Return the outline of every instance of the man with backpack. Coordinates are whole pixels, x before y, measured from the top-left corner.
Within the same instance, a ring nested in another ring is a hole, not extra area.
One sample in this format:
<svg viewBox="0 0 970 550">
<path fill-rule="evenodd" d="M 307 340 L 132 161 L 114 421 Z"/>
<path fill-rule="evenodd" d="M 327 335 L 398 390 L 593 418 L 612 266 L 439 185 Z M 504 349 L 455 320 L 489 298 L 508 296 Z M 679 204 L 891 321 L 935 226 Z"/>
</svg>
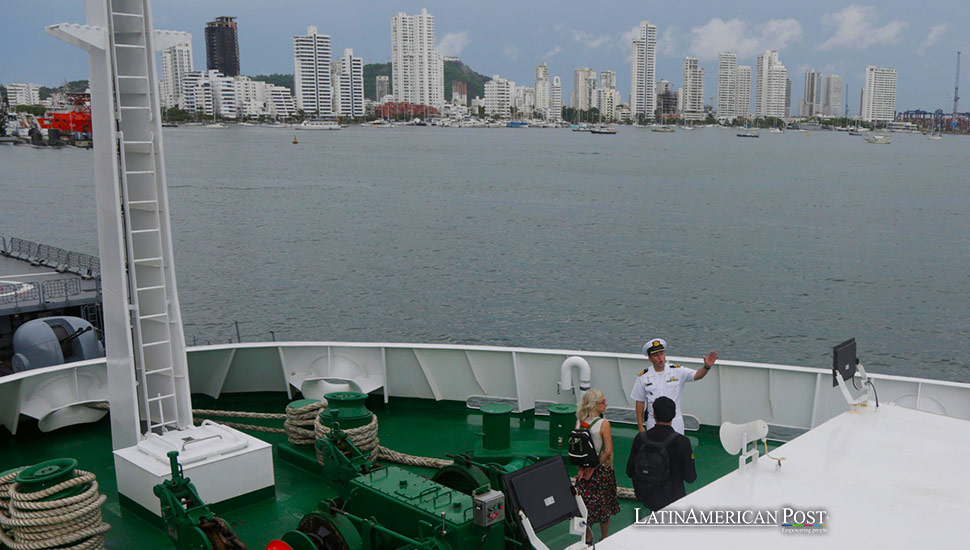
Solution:
<svg viewBox="0 0 970 550">
<path fill-rule="evenodd" d="M 653 401 L 653 411 L 656 424 L 653 428 L 638 433 L 634 440 L 626 469 L 627 475 L 632 479 L 636 497 L 641 503 L 652 511 L 659 510 L 686 495 L 684 482 L 693 483 L 697 478 L 691 442 L 687 437 L 676 432 L 671 425 L 676 413 L 676 405 L 670 398 L 662 396 Z"/>
</svg>

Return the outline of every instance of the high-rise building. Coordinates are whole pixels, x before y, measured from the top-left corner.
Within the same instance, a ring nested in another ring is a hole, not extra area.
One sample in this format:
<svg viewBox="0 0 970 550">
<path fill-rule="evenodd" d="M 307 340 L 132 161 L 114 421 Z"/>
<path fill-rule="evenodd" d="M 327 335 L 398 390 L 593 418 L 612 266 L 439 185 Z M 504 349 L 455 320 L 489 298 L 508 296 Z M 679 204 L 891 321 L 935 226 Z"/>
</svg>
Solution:
<svg viewBox="0 0 970 550">
<path fill-rule="evenodd" d="M 386 75 L 380 75 L 376 77 L 376 95 L 375 100 L 378 102 L 383 102 L 386 95 L 390 95 L 390 77 Z"/>
<path fill-rule="evenodd" d="M 514 96 L 515 82 L 502 78 L 498 75 L 494 75 L 491 80 L 487 81 L 484 86 L 484 105 L 486 115 L 491 115 L 501 117 L 505 117 L 510 115 Z"/>
<path fill-rule="evenodd" d="M 9 105 L 12 107 L 20 105 L 37 105 L 41 103 L 40 96 L 40 86 L 35 84 L 23 83 L 12 83 L 7 85 L 7 97 Z"/>
<path fill-rule="evenodd" d="M 558 76 L 554 76 L 550 88 L 550 103 L 548 120 L 555 121 L 562 120 L 562 109 L 563 105 L 562 100 L 562 89 L 561 78 Z"/>
<path fill-rule="evenodd" d="M 655 74 L 656 64 L 657 27 L 646 21 L 641 21 L 637 34 L 632 43 L 631 85 L 630 104 L 631 110 L 634 117 L 643 116 L 649 120 L 653 119 L 656 106 Z"/>
<path fill-rule="evenodd" d="M 865 85 L 862 92 L 862 99 L 860 109 L 860 115 L 863 120 L 869 122 L 889 122 L 895 119 L 896 88 L 897 80 L 897 69 L 872 66 L 866 66 Z"/>
<path fill-rule="evenodd" d="M 516 117 L 525 118 L 531 118 L 535 110 L 535 87 L 517 86 L 514 89 L 513 105 L 515 108 L 515 113 Z"/>
<path fill-rule="evenodd" d="M 435 48 L 435 39 L 434 16 L 427 13 L 427 9 L 422 9 L 419 15 L 409 16 L 402 12 L 391 18 L 392 70 L 392 82 L 396 101 L 427 105 L 440 109 L 444 103 L 444 85 L 443 58 Z"/>
<path fill-rule="evenodd" d="M 791 102 L 791 79 L 786 76 L 785 81 L 785 88 L 784 111 L 784 119 L 788 120 L 791 116 L 790 110 Z"/>
<path fill-rule="evenodd" d="M 829 117 L 843 117 L 843 80 L 840 76 L 834 75 L 827 75 L 824 77 L 823 88 L 822 115 Z"/>
<path fill-rule="evenodd" d="M 307 35 L 297 35 L 293 36 L 294 54 L 294 90 L 297 108 L 309 114 L 321 116 L 332 116 L 331 45 L 331 36 L 319 34 L 317 27 L 312 25 L 307 28 Z"/>
<path fill-rule="evenodd" d="M 535 87 L 536 97 L 536 110 L 542 114 L 546 119 L 549 119 L 550 97 L 550 84 L 548 68 L 545 62 L 536 67 Z"/>
<path fill-rule="evenodd" d="M 800 103 L 798 113 L 798 117 L 813 117 L 821 114 L 822 98 L 822 74 L 809 68 L 805 73 L 805 80 L 804 85 L 803 98 Z"/>
<path fill-rule="evenodd" d="M 183 75 L 183 89 L 186 111 L 202 114 L 211 117 L 215 116 L 227 119 L 236 119 L 239 113 L 237 103 L 236 82 L 234 78 L 228 77 L 214 70 L 208 71 L 192 71 Z"/>
<path fill-rule="evenodd" d="M 161 78 L 159 83 L 160 93 L 160 103 L 163 108 L 167 109 L 175 107 L 183 109 L 184 101 L 184 96 L 182 88 L 182 76 L 194 69 L 191 39 L 187 41 L 164 49 L 161 54 Z"/>
<path fill-rule="evenodd" d="M 755 117 L 769 117 L 786 118 L 790 95 L 790 86 L 785 66 L 780 62 L 777 51 L 768 50 L 763 54 L 758 56 L 755 107 Z"/>
<path fill-rule="evenodd" d="M 723 52 L 718 55 L 718 82 L 716 107 L 718 120 L 729 121 L 737 119 L 738 74 L 737 55 L 730 52 Z"/>
<path fill-rule="evenodd" d="M 468 106 L 467 89 L 467 83 L 456 80 L 452 84 L 452 104 L 463 106 Z"/>
<path fill-rule="evenodd" d="M 736 109 L 735 107 L 736 116 L 740 118 L 750 118 L 751 114 L 751 93 L 752 71 L 752 66 L 740 65 L 737 67 L 738 81 Z"/>
<path fill-rule="evenodd" d="M 695 57 L 685 57 L 683 64 L 683 69 L 682 116 L 684 120 L 693 121 L 703 120 L 705 118 L 704 107 L 704 80 L 705 70 L 699 66 L 699 60 Z"/>
<path fill-rule="evenodd" d="M 597 91 L 597 104 L 602 120 L 607 121 L 612 121 L 616 119 L 616 110 L 621 101 L 621 97 L 619 93 L 616 89 L 616 71 L 602 71 L 600 74 L 599 87 Z"/>
<path fill-rule="evenodd" d="M 222 16 L 213 21 L 207 22 L 205 30 L 205 37 L 207 61 L 207 70 L 215 70 L 228 77 L 238 76 L 240 72 L 240 66 L 236 17 Z"/>
<path fill-rule="evenodd" d="M 363 76 L 363 58 L 353 56 L 353 49 L 344 49 L 344 55 L 339 61 L 339 102 L 340 108 L 334 110 L 341 116 L 355 118 L 364 117 Z"/>
<path fill-rule="evenodd" d="M 574 69 L 574 75 L 573 98 L 572 106 L 580 111 L 586 111 L 596 106 L 596 71 L 588 68 Z"/>
</svg>

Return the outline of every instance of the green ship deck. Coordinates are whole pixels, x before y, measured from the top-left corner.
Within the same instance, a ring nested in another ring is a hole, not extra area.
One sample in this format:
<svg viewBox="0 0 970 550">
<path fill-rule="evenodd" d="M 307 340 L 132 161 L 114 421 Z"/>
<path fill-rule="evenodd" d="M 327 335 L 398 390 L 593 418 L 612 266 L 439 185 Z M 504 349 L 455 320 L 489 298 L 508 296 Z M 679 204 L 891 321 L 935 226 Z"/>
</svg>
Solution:
<svg viewBox="0 0 970 550">
<path fill-rule="evenodd" d="M 80 468 L 97 474 L 100 490 L 109 498 L 102 508 L 104 520 L 113 526 L 107 535 L 107 548 L 166 549 L 174 546 L 158 522 L 151 522 L 138 510 L 120 503 L 116 486 L 111 448 L 109 420 L 107 416 L 97 423 L 75 426 L 49 433 L 41 433 L 34 423 L 24 423 L 16 437 L 0 429 L 0 471 L 62 457 L 77 458 Z M 368 399 L 368 407 L 378 415 L 380 441 L 383 446 L 409 454 L 442 458 L 448 453 L 467 452 L 481 441 L 482 414 L 457 402 L 436 402 L 412 399 L 392 399 L 385 405 L 380 396 Z M 264 548 L 268 542 L 295 528 L 303 515 L 317 509 L 317 502 L 332 495 L 332 490 L 319 474 L 279 457 L 287 436 L 250 431 L 249 433 L 274 445 L 276 497 L 250 502 L 236 502 L 234 509 L 215 509 L 249 548 Z M 689 493 L 737 468 L 737 457 L 729 455 L 721 448 L 716 428 L 702 425 L 700 431 L 688 432 L 694 446 L 699 480 L 687 486 Z M 199 395 L 193 395 L 193 405 L 198 408 L 262 412 L 282 412 L 288 401 L 284 393 L 249 393 L 229 395 L 217 400 Z M 511 416 L 511 441 L 548 441 L 548 418 L 525 413 Z M 623 472 L 636 430 L 634 426 L 614 423 L 614 439 L 618 485 L 631 488 L 632 482 Z M 539 534 L 551 548 L 561 548 L 575 541 L 564 523 Z M 611 521 L 611 533 L 634 522 L 634 509 L 640 505 L 637 501 L 621 500 L 621 513 Z M 430 476 L 434 471 L 426 468 L 409 468 L 417 473 Z M 255 420 L 250 423 L 277 426 L 280 422 Z M 311 458 L 312 450 L 306 445 L 304 454 Z M 323 468 L 314 464 L 309 469 Z"/>
</svg>

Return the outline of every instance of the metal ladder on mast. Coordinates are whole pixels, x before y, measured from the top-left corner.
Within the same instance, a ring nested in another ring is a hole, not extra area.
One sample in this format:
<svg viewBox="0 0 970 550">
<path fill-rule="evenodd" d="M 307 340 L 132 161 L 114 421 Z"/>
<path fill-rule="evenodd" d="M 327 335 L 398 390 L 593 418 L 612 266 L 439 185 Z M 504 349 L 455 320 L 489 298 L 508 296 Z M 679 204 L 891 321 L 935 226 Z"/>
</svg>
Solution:
<svg viewBox="0 0 970 550">
<path fill-rule="evenodd" d="M 155 85 L 153 35 L 148 4 L 145 0 L 110 0 L 109 5 L 108 37 L 113 81 L 113 100 L 117 129 L 117 154 L 124 241 L 127 255 L 131 325 L 141 431 L 158 433 L 192 426 L 184 339 L 176 291 L 164 169 L 160 139 L 161 131 L 156 94 L 152 93 Z"/>
</svg>

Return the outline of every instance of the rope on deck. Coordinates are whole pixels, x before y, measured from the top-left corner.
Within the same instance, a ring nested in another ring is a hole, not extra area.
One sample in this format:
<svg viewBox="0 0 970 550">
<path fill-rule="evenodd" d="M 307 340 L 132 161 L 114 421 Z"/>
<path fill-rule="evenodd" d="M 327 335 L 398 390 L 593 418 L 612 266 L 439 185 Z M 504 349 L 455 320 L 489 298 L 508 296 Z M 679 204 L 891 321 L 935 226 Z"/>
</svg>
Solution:
<svg viewBox="0 0 970 550">
<path fill-rule="evenodd" d="M 56 548 L 66 550 L 89 550 L 103 547 L 105 543 L 104 534 L 110 529 L 110 525 L 102 522 L 100 507 L 107 497 L 99 492 L 95 474 L 75 468 L 75 477 L 46 489 L 30 493 L 23 493 L 21 483 L 10 484 L 10 475 L 0 478 L 0 482 L 6 486 L 9 502 L 5 511 L 0 516 L 0 542 L 12 550 L 42 550 Z M 75 496 L 52 500 L 42 500 L 62 491 L 88 483 L 87 489 Z"/>
</svg>

